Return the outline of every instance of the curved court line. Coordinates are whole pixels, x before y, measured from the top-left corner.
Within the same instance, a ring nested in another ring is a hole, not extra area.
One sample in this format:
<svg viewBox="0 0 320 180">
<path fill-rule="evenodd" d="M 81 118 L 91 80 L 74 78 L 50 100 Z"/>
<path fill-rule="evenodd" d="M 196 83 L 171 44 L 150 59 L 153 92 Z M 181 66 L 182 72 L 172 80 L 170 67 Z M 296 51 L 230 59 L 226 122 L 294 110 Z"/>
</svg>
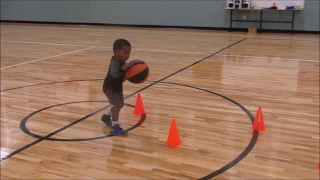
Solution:
<svg viewBox="0 0 320 180">
<path fill-rule="evenodd" d="M 43 138 L 43 136 L 38 135 L 31 132 L 26 126 L 27 121 L 34 115 L 41 112 L 42 111 L 55 107 L 60 106 L 71 104 L 79 103 L 92 102 L 101 102 L 105 103 L 110 101 L 78 101 L 76 102 L 71 102 L 59 104 L 54 105 L 43 108 L 38 110 L 31 113 L 22 120 L 20 124 L 20 129 L 26 134 L 32 137 L 37 138 Z M 51 138 L 50 137 L 45 139 L 45 140 L 56 141 L 65 141 L 63 142 L 69 141 L 76 142 L 81 141 L 85 141 L 101 139 L 110 137 L 115 136 L 110 134 L 108 135 L 101 136 L 89 138 L 70 139 Z M 136 124 L 129 128 L 124 131 L 128 132 L 138 127 L 145 121 L 147 115 L 143 114 L 140 119 Z M 126 106 L 132 107 L 134 108 L 135 106 L 125 103 Z"/>
<path fill-rule="evenodd" d="M 77 120 L 47 135 L 42 137 L 35 141 L 23 147 L 16 150 L 17 151 L 12 152 L 6 156 L 0 159 L 1 163 L 2 161 L 7 159 L 32 146 L 42 141 L 47 139 L 52 136 L 74 125 L 93 115 L 94 115 L 103 110 L 107 107 L 109 107 L 112 105 L 109 105 L 96 111 L 88 115 Z M 141 125 L 139 122 L 142 121 L 143 123 L 144 119 L 145 121 L 146 115 L 142 115 L 140 120 L 137 124 L 128 129 L 129 131 L 133 129 L 139 125 Z M 27 116 L 28 117 L 30 117 L 35 114 L 32 113 Z M 73 103 L 74 102 L 70 102 L 68 103 L 64 103 L 64 105 Z M 42 109 L 47 109 L 52 106 L 50 106 L 48 107 Z M 88 102 L 86 101 L 81 101 L 84 102 Z M 57 106 L 58 105 L 53 105 L 53 106 Z M 39 111 L 34 111 L 36 112 L 40 111 L 38 110 Z"/>
<path fill-rule="evenodd" d="M 238 163 L 243 159 L 250 153 L 258 139 L 259 133 L 258 131 L 254 131 L 251 139 L 249 143 L 245 149 L 233 160 L 221 168 L 199 179 L 201 179 L 201 180 L 214 178 L 215 177 L 219 175 L 228 170 Z M 233 103 L 244 111 L 250 119 L 252 124 L 254 120 L 254 116 L 244 107 L 239 103 L 230 98 L 227 97 L 215 92 L 205 89 L 187 85 L 183 84 L 168 82 L 160 82 L 158 83 L 164 84 L 168 84 L 186 87 L 195 89 L 210 93 L 216 95 L 225 99 Z M 20 87 L 20 88 L 36 86 L 59 83 L 73 82 L 80 81 L 101 81 L 104 79 L 88 79 L 86 80 L 82 80 L 66 81 L 51 83 L 44 83 Z M 86 141 L 84 140 L 61 139 L 47 138 L 47 140 L 58 141 Z M 107 138 L 107 136 L 100 136 L 102 137 L 91 138 L 87 138 L 87 140 L 94 140 L 96 139 Z M 140 120 L 135 126 L 133 126 L 131 130 L 137 127 L 140 121 L 143 123 L 142 116 Z M 27 117 L 29 118 L 32 116 L 28 116 L 23 120 L 27 121 Z M 39 137 L 36 138 L 41 138 L 41 136 L 35 135 Z M 150 82 L 156 82 L 154 81 L 147 81 Z M 40 112 L 40 110 L 39 110 L 35 112 Z M 69 103 L 63 103 L 66 104 L 71 104 Z M 81 101 L 84 102 L 88 102 L 86 101 Z M 47 109 L 49 108 L 45 108 L 43 109 Z M 17 89 L 19 88 L 14 88 Z M 131 106 L 133 105 L 128 105 Z"/>
<path fill-rule="evenodd" d="M 248 145 L 247 146 L 241 154 L 239 155 L 233 160 L 226 165 L 210 174 L 199 179 L 203 180 L 210 179 L 215 177 L 226 171 L 231 168 L 238 163 L 248 155 L 253 148 L 258 139 L 259 133 L 258 131 L 253 131 L 253 134 L 251 139 Z M 252 124 L 254 120 L 254 116 L 244 107 L 239 103 L 227 97 L 212 91 L 205 89 L 187 85 L 175 83 L 167 82 L 161 82 L 159 83 L 165 84 L 169 84 L 182 86 L 191 88 L 203 91 L 216 95 L 225 99 L 233 103 L 240 108 L 247 114 L 251 121 Z"/>
</svg>

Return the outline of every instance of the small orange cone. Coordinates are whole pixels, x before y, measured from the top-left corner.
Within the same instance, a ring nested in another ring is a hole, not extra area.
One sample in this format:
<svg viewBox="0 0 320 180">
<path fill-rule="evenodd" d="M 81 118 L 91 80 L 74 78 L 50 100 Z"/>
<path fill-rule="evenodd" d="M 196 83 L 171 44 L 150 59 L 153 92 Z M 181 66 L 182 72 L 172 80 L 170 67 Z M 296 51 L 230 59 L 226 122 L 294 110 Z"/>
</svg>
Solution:
<svg viewBox="0 0 320 180">
<path fill-rule="evenodd" d="M 170 129 L 167 140 L 165 143 L 166 144 L 170 146 L 178 146 L 183 142 L 180 139 L 176 123 L 175 119 L 173 118 L 172 120 Z"/>
<path fill-rule="evenodd" d="M 264 123 L 264 119 L 261 106 L 260 105 L 256 114 L 255 119 L 252 125 L 252 130 L 256 130 L 260 132 L 264 131 L 266 128 L 265 124 Z"/>
<path fill-rule="evenodd" d="M 133 114 L 138 115 L 146 114 L 145 109 L 144 111 L 144 107 L 140 93 L 138 93 L 136 101 L 135 110 L 134 108 Z"/>
</svg>

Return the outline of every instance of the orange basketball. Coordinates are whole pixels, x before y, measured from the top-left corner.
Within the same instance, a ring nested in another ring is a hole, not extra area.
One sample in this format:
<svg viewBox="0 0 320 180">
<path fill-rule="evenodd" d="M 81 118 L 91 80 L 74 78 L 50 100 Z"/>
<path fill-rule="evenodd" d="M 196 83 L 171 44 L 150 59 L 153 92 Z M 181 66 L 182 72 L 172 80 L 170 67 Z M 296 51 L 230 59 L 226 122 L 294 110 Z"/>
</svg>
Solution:
<svg viewBox="0 0 320 180">
<path fill-rule="evenodd" d="M 126 73 L 126 79 L 130 82 L 135 84 L 139 84 L 145 82 L 147 79 L 149 75 L 149 69 L 146 63 L 142 61 L 139 61 L 139 62 L 129 68 Z"/>
</svg>

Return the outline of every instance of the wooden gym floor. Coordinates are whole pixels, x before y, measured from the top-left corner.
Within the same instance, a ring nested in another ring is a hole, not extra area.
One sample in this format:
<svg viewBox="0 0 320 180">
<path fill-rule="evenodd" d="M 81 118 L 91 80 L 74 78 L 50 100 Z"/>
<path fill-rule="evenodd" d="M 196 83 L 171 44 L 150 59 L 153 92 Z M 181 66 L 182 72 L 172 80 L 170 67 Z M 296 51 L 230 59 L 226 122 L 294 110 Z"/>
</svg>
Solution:
<svg viewBox="0 0 320 180">
<path fill-rule="evenodd" d="M 206 178 L 229 179 L 319 179 L 319 145 L 319 35 L 266 34 L 252 35 L 240 32 L 235 32 L 165 29 L 55 25 L 11 24 L 4 23 L 1 26 L 1 158 L 1 179 L 193 179 Z M 126 82 L 124 88 L 126 106 L 121 111 L 120 122 L 124 129 L 133 128 L 126 137 L 108 137 L 109 128 L 105 127 L 100 120 L 102 113 L 109 105 L 101 89 L 112 52 L 112 42 L 118 38 L 127 38 L 132 44 L 133 49 L 130 59 L 142 59 L 149 65 L 151 74 L 148 82 L 137 85 Z M 178 148 L 165 145 L 173 117 L 176 121 L 182 143 Z M 139 127 L 134 126 L 140 120 L 132 114 L 138 92 L 141 94 L 147 117 Z M 266 130 L 260 134 L 251 130 L 251 124 L 260 105 L 262 109 Z"/>
</svg>

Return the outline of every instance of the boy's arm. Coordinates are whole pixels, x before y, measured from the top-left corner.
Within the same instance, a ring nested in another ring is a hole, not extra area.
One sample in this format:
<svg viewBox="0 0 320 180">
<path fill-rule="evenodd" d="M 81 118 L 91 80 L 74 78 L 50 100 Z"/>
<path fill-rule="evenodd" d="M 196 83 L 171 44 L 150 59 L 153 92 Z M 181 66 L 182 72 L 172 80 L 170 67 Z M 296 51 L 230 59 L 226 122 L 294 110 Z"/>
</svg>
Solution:
<svg viewBox="0 0 320 180">
<path fill-rule="evenodd" d="M 117 78 L 121 76 L 124 72 L 122 68 L 119 63 L 112 61 L 110 65 L 110 71 L 111 75 L 113 78 Z"/>
<path fill-rule="evenodd" d="M 115 62 L 111 62 L 110 67 L 110 72 L 112 76 L 112 77 L 116 78 L 121 76 L 127 69 L 134 65 L 141 62 L 139 61 L 141 60 L 134 60 L 130 62 L 125 64 L 124 65 L 120 67 L 120 64 Z"/>
</svg>

